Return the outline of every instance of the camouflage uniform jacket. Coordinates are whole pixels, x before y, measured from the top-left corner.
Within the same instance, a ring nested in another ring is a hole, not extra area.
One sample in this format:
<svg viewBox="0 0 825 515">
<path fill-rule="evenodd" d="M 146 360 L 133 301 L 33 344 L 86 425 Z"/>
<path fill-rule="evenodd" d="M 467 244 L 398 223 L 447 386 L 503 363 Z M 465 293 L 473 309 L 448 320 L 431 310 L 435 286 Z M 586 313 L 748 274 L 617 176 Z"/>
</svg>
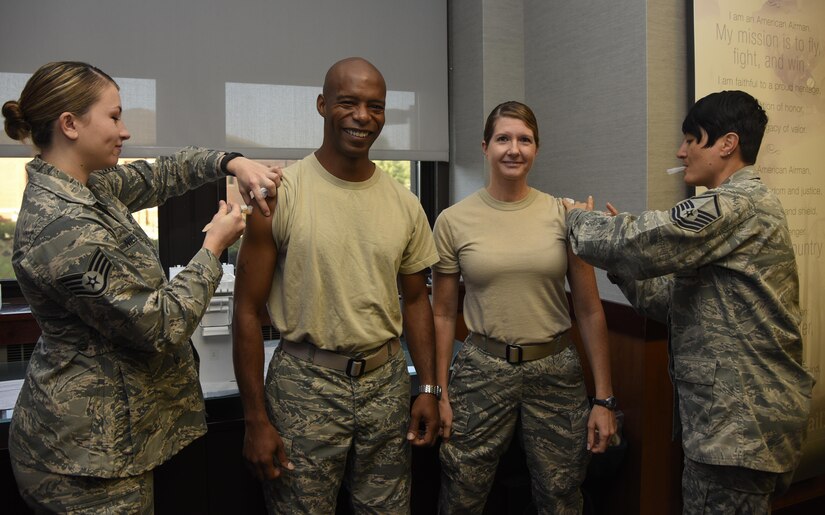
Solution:
<svg viewBox="0 0 825 515">
<path fill-rule="evenodd" d="M 183 271 L 167 282 L 154 246 L 129 212 L 161 204 L 168 198 L 223 176 L 216 165 L 221 153 L 188 147 L 174 156 L 159 158 L 152 165 L 143 160 L 93 173 L 86 186 L 37 157 L 27 165 L 28 179 L 17 224 L 12 262 L 19 284 L 41 329 L 13 415 L 10 431 L 10 452 L 13 458 L 33 468 L 63 474 L 119 478 L 152 469 L 205 432 L 204 405 L 190 339 L 220 280 L 223 271 L 216 257 L 202 248 Z"/>
<path fill-rule="evenodd" d="M 797 467 L 809 412 L 813 379 L 802 363 L 798 274 L 786 219 L 780 202 L 750 169 L 739 170 L 718 187 L 676 204 L 670 211 L 647 211 L 637 217 L 624 213 L 611 218 L 603 213 L 572 210 L 568 216 L 569 236 L 574 252 L 593 265 L 607 270 L 636 309 L 646 316 L 669 323 L 670 374 L 676 388 L 677 413 L 686 457 L 703 463 L 731 465 L 772 472 L 785 472 Z"/>
</svg>

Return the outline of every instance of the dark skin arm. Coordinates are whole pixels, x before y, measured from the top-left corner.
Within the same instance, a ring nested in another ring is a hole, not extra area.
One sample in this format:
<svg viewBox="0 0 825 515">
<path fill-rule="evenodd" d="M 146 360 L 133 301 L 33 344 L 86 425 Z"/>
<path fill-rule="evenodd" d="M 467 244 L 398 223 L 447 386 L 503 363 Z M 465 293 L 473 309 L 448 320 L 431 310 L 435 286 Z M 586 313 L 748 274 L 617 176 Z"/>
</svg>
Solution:
<svg viewBox="0 0 825 515">
<path fill-rule="evenodd" d="M 403 318 L 407 344 L 420 384 L 435 384 L 435 354 L 433 317 L 426 280 L 426 273 L 424 271 L 414 274 L 399 274 L 399 281 L 403 303 Z M 419 394 L 414 402 L 411 411 L 411 421 L 406 438 L 415 446 L 432 446 L 436 440 L 439 428 L 438 402 L 435 396 L 430 394 Z M 424 429 L 420 431 L 422 424 Z"/>
<path fill-rule="evenodd" d="M 264 362 L 263 339 L 259 315 L 267 300 L 274 273 L 277 257 L 277 250 L 270 231 L 271 219 L 264 216 L 260 210 L 255 210 L 247 219 L 247 224 L 238 257 L 234 299 L 233 332 L 233 362 L 244 413 L 245 431 L 243 447 L 243 455 L 248 467 L 259 480 L 271 480 L 280 476 L 285 469 L 293 470 L 294 466 L 288 459 L 283 442 L 278 431 L 271 423 L 267 415 L 263 378 Z M 275 198 L 269 200 L 268 209 L 273 211 Z"/>
</svg>

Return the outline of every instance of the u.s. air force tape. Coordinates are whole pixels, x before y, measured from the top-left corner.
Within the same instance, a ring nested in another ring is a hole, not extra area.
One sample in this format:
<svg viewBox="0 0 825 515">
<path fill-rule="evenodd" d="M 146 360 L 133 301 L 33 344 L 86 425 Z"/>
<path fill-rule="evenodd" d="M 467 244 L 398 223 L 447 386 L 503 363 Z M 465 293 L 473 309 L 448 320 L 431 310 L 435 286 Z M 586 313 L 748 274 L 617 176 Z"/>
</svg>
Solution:
<svg viewBox="0 0 825 515">
<path fill-rule="evenodd" d="M 670 217 L 672 222 L 679 227 L 687 231 L 698 232 L 702 230 L 721 217 L 717 193 L 701 195 L 684 200 L 671 209 Z"/>
<path fill-rule="evenodd" d="M 102 295 L 106 290 L 108 286 L 108 280 L 112 265 L 110 261 L 98 247 L 95 251 L 90 261 L 86 272 L 71 274 L 60 278 L 59 280 L 63 286 L 67 288 L 73 295 L 84 297 L 96 297 Z"/>
</svg>

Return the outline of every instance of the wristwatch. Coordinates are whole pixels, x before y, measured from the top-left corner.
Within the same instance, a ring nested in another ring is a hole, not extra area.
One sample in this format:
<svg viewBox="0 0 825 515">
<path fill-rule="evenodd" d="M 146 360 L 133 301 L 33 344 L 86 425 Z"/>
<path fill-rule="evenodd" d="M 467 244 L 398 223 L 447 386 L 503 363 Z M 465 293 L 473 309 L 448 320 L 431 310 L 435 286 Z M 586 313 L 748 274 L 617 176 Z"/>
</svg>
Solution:
<svg viewBox="0 0 825 515">
<path fill-rule="evenodd" d="M 226 175 L 235 177 L 235 174 L 228 170 L 228 165 L 230 161 L 236 158 L 241 157 L 245 157 L 241 154 L 236 152 L 230 152 L 223 155 L 220 161 L 219 167 L 222 172 Z"/>
<path fill-rule="evenodd" d="M 430 394 L 434 395 L 438 401 L 440 400 L 442 391 L 441 387 L 438 385 L 431 385 L 428 384 L 424 385 L 419 385 L 419 394 L 423 393 Z"/>
<path fill-rule="evenodd" d="M 593 398 L 593 404 L 607 408 L 609 410 L 614 411 L 617 407 L 617 399 L 612 395 L 604 399 Z"/>
</svg>

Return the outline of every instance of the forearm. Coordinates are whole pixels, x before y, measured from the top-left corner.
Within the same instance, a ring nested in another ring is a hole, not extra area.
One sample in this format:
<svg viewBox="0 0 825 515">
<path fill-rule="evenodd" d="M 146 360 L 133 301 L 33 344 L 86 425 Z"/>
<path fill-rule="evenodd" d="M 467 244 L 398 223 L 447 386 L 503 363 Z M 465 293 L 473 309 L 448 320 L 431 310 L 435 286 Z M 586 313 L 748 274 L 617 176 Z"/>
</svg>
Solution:
<svg viewBox="0 0 825 515">
<path fill-rule="evenodd" d="M 445 273 L 434 271 L 433 276 L 433 307 L 436 341 L 436 378 L 438 383 L 442 388 L 442 398 L 448 398 L 449 394 L 447 390 L 450 368 L 453 356 L 453 347 L 455 339 L 455 330 L 457 318 L 459 290 L 459 273 Z"/>
<path fill-rule="evenodd" d="M 225 176 L 220 170 L 219 163 L 222 152 L 194 147 L 186 147 L 172 155 L 159 157 L 152 163 L 145 161 L 136 161 L 116 169 L 121 176 L 120 188 L 116 195 L 132 212 L 160 205 L 170 198 L 179 196 L 202 185 Z"/>
<path fill-rule="evenodd" d="M 243 409 L 245 422 L 250 423 L 268 422 L 265 399 L 263 374 L 264 366 L 264 348 L 260 322 L 257 313 L 253 313 L 249 308 L 244 310 L 236 310 L 235 319 L 233 323 L 233 357 L 235 373 Z"/>
<path fill-rule="evenodd" d="M 450 367 L 453 356 L 453 349 L 455 338 L 456 314 L 451 317 L 448 315 L 435 315 L 434 319 L 436 348 L 436 382 L 442 389 L 442 397 L 448 397 L 448 387 Z"/>
<path fill-rule="evenodd" d="M 420 384 L 436 384 L 435 365 L 434 329 L 432 311 L 428 298 L 426 296 L 422 299 L 418 299 L 414 302 L 405 302 L 404 309 L 405 330 L 407 346 L 414 365 Z"/>
<path fill-rule="evenodd" d="M 402 289 L 404 297 L 404 317 L 408 348 L 414 364 L 420 385 L 435 385 L 435 353 L 433 315 L 425 280 L 423 274 L 415 274 L 418 276 L 402 279 Z M 435 395 L 418 395 L 412 405 L 410 422 L 406 438 L 415 446 L 430 446 L 434 444 L 438 434 L 439 423 L 438 402 Z"/>
<path fill-rule="evenodd" d="M 577 322 L 587 357 L 592 371 L 595 388 L 595 396 L 601 400 L 613 395 L 608 334 L 604 314 L 601 310 L 577 317 Z"/>
<path fill-rule="evenodd" d="M 577 320 L 584 344 L 584 348 L 591 366 L 595 388 L 594 394 L 596 399 L 605 400 L 613 396 L 608 339 L 606 326 L 603 311 L 599 302 L 598 306 L 590 304 L 588 309 L 580 309 L 577 313 Z M 588 420 L 588 426 L 587 449 L 595 453 L 605 452 L 613 435 L 616 431 L 616 421 L 614 412 L 602 406 L 594 405 Z"/>
</svg>

